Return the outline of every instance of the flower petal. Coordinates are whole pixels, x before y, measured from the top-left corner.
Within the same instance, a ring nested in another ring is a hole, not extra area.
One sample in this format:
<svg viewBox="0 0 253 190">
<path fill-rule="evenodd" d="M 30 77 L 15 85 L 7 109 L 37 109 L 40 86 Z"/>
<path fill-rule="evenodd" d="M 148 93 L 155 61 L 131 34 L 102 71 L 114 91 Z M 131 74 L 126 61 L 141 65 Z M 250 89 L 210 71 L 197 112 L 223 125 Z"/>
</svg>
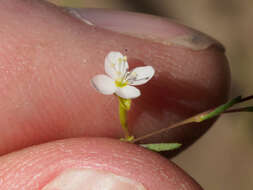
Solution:
<svg viewBox="0 0 253 190">
<path fill-rule="evenodd" d="M 131 71 L 127 78 L 128 83 L 131 85 L 140 85 L 144 84 L 150 80 L 153 76 L 155 72 L 155 71 L 152 66 L 145 66 L 143 67 L 138 67 Z"/>
<path fill-rule="evenodd" d="M 92 84 L 96 89 L 97 90 L 101 93 L 106 95 L 110 95 L 116 92 L 117 87 L 115 85 L 114 80 L 113 80 L 109 77 L 105 75 L 96 75 L 96 76 L 92 78 L 91 82 Z"/>
<path fill-rule="evenodd" d="M 127 71 L 129 67 L 127 62 L 126 57 L 125 57 L 119 52 L 111 52 L 106 56 L 105 61 L 105 72 L 115 80 L 123 77 L 126 72 Z"/>
<path fill-rule="evenodd" d="M 141 95 L 140 90 L 135 87 L 127 85 L 128 86 L 122 87 L 117 88 L 116 93 L 119 96 L 126 99 L 131 99 L 139 97 Z"/>
</svg>

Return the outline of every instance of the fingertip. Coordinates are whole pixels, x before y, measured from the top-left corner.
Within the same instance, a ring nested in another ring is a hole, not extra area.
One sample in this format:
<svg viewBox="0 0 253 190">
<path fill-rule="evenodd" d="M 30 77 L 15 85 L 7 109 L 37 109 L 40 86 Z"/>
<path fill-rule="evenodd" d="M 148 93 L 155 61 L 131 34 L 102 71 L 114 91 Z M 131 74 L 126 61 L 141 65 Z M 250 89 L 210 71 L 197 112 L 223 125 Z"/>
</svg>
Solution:
<svg viewBox="0 0 253 190">
<path fill-rule="evenodd" d="M 79 189 L 76 187 L 83 187 L 83 182 L 86 182 L 87 188 L 90 185 L 100 185 L 101 189 L 107 185 L 109 180 L 120 189 L 126 186 L 130 189 L 131 185 L 140 189 L 155 189 L 159 190 L 172 189 L 178 189 L 182 187 L 188 190 L 201 190 L 200 186 L 191 178 L 174 164 L 157 154 L 146 150 L 135 145 L 121 142 L 117 140 L 102 138 L 83 138 L 81 139 L 71 139 L 52 142 L 22 150 L 5 156 L 0 158 L 1 180 L 1 188 L 5 189 L 17 187 L 20 189 L 40 189 L 44 187 L 46 189 L 59 188 Z M 92 180 L 96 177 L 102 180 Z M 86 176 L 93 176 L 91 179 Z"/>
</svg>

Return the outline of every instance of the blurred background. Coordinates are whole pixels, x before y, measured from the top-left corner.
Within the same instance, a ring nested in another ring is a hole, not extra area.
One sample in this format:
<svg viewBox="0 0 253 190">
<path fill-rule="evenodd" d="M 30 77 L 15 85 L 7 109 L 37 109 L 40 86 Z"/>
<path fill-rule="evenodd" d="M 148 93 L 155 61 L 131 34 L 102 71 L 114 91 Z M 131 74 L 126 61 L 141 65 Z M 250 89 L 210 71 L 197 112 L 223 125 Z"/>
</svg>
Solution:
<svg viewBox="0 0 253 190">
<path fill-rule="evenodd" d="M 206 33 L 220 41 L 226 48 L 226 54 L 230 62 L 232 77 L 232 82 L 231 97 L 239 95 L 248 95 L 253 94 L 253 53 L 251 52 L 253 49 L 253 0 L 203 0 L 185 1 L 163 0 L 71 0 L 49 0 L 59 5 L 75 7 L 109 8 L 114 9 L 132 11 L 153 14 L 175 19 L 179 22 Z M 174 161 L 200 183 L 205 190 L 227 190 L 225 189 L 234 190 L 253 190 L 253 114 L 247 113 L 238 113 L 222 116 L 209 131 L 196 143 L 188 149 L 173 159 Z"/>
</svg>

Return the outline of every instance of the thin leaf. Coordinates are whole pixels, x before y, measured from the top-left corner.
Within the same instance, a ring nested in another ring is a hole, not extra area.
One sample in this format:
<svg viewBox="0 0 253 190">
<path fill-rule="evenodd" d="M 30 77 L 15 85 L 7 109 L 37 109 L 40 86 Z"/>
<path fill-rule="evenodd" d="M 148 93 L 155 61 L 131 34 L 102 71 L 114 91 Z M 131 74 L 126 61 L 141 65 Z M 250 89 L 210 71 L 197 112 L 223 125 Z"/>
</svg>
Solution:
<svg viewBox="0 0 253 190">
<path fill-rule="evenodd" d="M 230 109 L 224 112 L 224 113 L 228 113 L 241 112 L 253 112 L 253 106 L 248 106 L 250 107 L 246 107 L 240 108 Z"/>
<path fill-rule="evenodd" d="M 182 144 L 176 143 L 156 143 L 152 144 L 141 144 L 139 145 L 150 150 L 158 152 L 164 151 L 168 151 L 177 149 L 177 148 L 181 147 Z"/>
<path fill-rule="evenodd" d="M 251 100 L 253 99 L 253 95 L 252 95 L 245 97 L 240 100 L 241 101 L 237 103 L 240 103 Z"/>
<path fill-rule="evenodd" d="M 249 106 L 251 107 L 247 107 L 243 108 L 243 111 L 246 112 L 253 112 L 253 106 Z"/>
<path fill-rule="evenodd" d="M 213 111 L 209 112 L 202 113 L 198 118 L 197 116 L 196 122 L 201 122 L 208 119 L 215 117 L 219 115 L 223 112 L 227 110 L 227 109 L 231 107 L 235 104 L 240 102 L 241 98 L 241 96 L 239 96 L 235 98 L 220 106 L 214 109 Z"/>
</svg>

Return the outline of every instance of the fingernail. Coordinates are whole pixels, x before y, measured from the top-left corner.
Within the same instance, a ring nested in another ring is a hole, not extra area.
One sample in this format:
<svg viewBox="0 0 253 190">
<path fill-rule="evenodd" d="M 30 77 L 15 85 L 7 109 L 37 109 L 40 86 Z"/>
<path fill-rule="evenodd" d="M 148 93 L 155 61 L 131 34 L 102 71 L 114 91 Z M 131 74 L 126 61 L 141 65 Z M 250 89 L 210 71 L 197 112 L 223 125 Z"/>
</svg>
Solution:
<svg viewBox="0 0 253 190">
<path fill-rule="evenodd" d="M 146 190 L 142 184 L 131 179 L 113 174 L 113 173 L 102 171 L 90 169 L 70 169 L 66 171 L 65 171 L 58 176 L 41 190 L 78 190 L 82 189 L 95 190 L 130 190 Z"/>
<path fill-rule="evenodd" d="M 68 8 L 67 11 L 77 18 L 81 20 L 87 24 L 101 27 L 110 30 L 136 37 L 144 39 L 148 39 L 166 45 L 173 45 L 180 46 L 194 50 L 202 50 L 207 48 L 213 45 L 224 52 L 224 47 L 220 43 L 214 39 L 202 33 L 168 19 L 156 16 L 144 14 L 129 12 L 117 11 L 101 9 L 78 9 Z"/>
</svg>

